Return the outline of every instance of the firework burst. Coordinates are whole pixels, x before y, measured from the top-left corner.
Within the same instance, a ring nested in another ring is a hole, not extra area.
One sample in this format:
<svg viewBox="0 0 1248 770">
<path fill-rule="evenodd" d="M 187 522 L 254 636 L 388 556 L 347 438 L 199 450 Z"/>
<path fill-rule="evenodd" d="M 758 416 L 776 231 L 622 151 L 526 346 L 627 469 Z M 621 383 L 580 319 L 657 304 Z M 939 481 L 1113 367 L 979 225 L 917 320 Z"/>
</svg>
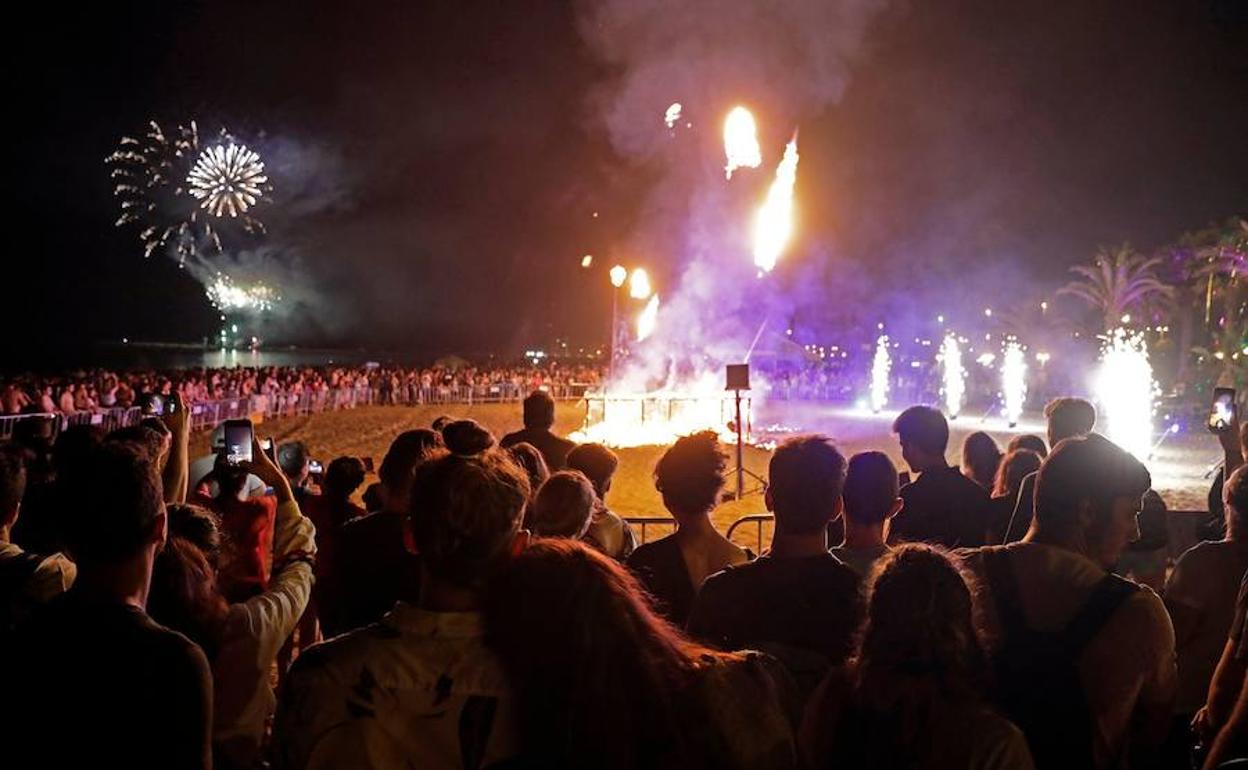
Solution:
<svg viewBox="0 0 1248 770">
<path fill-rule="evenodd" d="M 871 371 L 870 404 L 873 412 L 878 413 L 887 405 L 890 382 L 891 358 L 889 348 L 889 339 L 887 335 L 882 335 L 878 338 Z"/>
<path fill-rule="evenodd" d="M 248 211 L 263 195 L 268 180 L 264 172 L 264 165 L 258 154 L 244 146 L 230 142 L 209 147 L 201 153 L 187 177 L 190 195 L 201 201 L 200 207 L 217 217 L 227 216 L 235 218 Z"/>
<path fill-rule="evenodd" d="M 147 256 L 160 249 L 167 249 L 184 265 L 187 258 L 204 253 L 220 253 L 223 248 L 217 222 L 221 215 L 208 206 L 201 207 L 194 192 L 198 183 L 190 177 L 208 151 L 202 152 L 198 127 L 194 121 L 167 131 L 157 121 L 151 121 L 143 135 L 122 137 L 116 150 L 106 158 L 115 197 L 118 201 L 121 213 L 115 223 L 118 227 L 134 226 Z M 247 233 L 264 233 L 263 223 L 239 209 L 235 199 L 233 215 Z M 244 177 L 254 184 L 245 193 L 253 199 L 245 202 L 249 208 L 267 191 L 267 180 L 262 174 Z M 218 147 L 238 146 L 223 129 Z M 217 210 L 228 214 L 229 209 L 222 207 Z"/>
<path fill-rule="evenodd" d="M 206 295 L 212 305 L 223 313 L 240 311 L 261 313 L 271 310 L 280 299 L 276 291 L 262 282 L 246 285 L 238 285 L 228 276 L 218 273 L 216 277 L 206 288 Z"/>
<path fill-rule="evenodd" d="M 943 394 L 945 398 L 946 408 L 951 418 L 956 419 L 960 413 L 965 401 L 966 383 L 966 370 L 963 364 L 961 347 L 957 338 L 953 333 L 948 333 L 942 343 L 940 357 L 943 363 L 944 381 Z"/>
<path fill-rule="evenodd" d="M 1002 383 L 1002 392 L 1004 404 L 1003 412 L 1011 428 L 1017 424 L 1022 415 L 1027 393 L 1026 371 L 1027 367 L 1024 349 L 1016 339 L 1008 338 L 1005 345 L 1001 369 Z"/>
</svg>

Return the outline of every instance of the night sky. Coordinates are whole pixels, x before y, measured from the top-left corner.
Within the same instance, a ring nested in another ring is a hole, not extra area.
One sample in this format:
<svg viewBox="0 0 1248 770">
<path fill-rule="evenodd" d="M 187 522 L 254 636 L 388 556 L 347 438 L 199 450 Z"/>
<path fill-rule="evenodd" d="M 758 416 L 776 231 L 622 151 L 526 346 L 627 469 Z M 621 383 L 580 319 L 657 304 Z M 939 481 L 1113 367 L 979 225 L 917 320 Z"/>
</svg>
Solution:
<svg viewBox="0 0 1248 770">
<path fill-rule="evenodd" d="M 624 0 L 593 2 L 427 3 L 158 3 L 126 11 L 41 5 L 11 49 L 15 109 L 10 111 L 9 234 L 5 270 L 6 367 L 68 356 L 88 342 L 122 338 L 188 341 L 214 335 L 220 323 L 196 282 L 165 255 L 145 259 L 133 230 L 112 228 L 117 213 L 103 161 L 123 134 L 139 132 L 151 117 L 169 126 L 193 118 L 208 129 L 224 124 L 273 162 L 280 200 L 266 216 L 271 237 L 238 245 L 223 264 L 261 270 L 284 292 L 286 312 L 262 328 L 268 340 L 422 353 L 513 351 L 560 334 L 591 344 L 604 338 L 610 296 L 602 268 L 613 259 L 650 265 L 662 284 L 680 276 L 679 216 L 668 207 L 677 165 L 700 169 L 716 164 L 719 120 L 737 100 L 756 107 L 769 160 L 751 183 L 761 192 L 788 133 L 800 127 L 799 234 L 776 279 L 815 287 L 802 306 L 852 306 L 858 314 L 938 295 L 949 281 L 998 302 L 1041 296 L 1101 245 L 1128 241 L 1147 250 L 1248 208 L 1248 4 L 1232 0 L 1054 2 L 829 0 L 821 7 L 843 6 L 847 26 L 803 24 L 804 2 L 770 20 L 765 2 L 636 3 L 644 10 L 684 7 L 684 24 L 620 18 Z M 644 83 L 651 51 L 669 62 L 716 51 L 682 77 Z M 665 139 L 661 113 L 669 101 L 682 101 L 693 128 Z M 818 77 L 806 75 L 826 51 L 837 57 Z M 733 39 L 685 39 L 684 29 Z M 585 252 L 599 257 L 594 271 L 578 266 Z M 790 48 L 784 36 L 796 28 L 804 39 Z M 725 19 L 704 29 L 696 14 Z M 622 83 L 646 86 L 622 97 Z M 671 40 L 646 40 L 668 28 Z"/>
</svg>

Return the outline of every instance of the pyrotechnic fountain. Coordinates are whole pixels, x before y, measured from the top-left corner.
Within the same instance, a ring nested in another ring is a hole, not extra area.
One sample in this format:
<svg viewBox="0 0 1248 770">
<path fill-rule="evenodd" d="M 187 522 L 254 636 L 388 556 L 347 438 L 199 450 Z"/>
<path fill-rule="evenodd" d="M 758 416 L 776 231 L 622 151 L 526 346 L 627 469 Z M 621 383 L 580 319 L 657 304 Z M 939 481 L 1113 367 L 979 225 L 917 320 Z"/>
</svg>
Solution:
<svg viewBox="0 0 1248 770">
<path fill-rule="evenodd" d="M 956 419 L 960 414 L 965 402 L 966 382 L 966 371 L 963 365 L 961 347 L 956 335 L 951 332 L 946 334 L 942 344 L 939 358 L 943 365 L 944 384 L 942 390 L 945 400 L 946 409 L 951 419 Z"/>
<path fill-rule="evenodd" d="M 774 267 L 779 256 L 788 243 L 793 230 L 793 196 L 798 160 L 796 134 L 786 146 L 783 158 L 776 170 L 776 177 L 768 193 L 766 200 L 757 213 L 754 236 L 754 260 L 761 272 L 770 272 Z"/>
<path fill-rule="evenodd" d="M 887 405 L 888 392 L 890 387 L 891 358 L 889 348 L 889 339 L 887 335 L 882 335 L 878 338 L 872 365 L 871 376 L 870 403 L 873 412 L 878 413 Z"/>
<path fill-rule="evenodd" d="M 1027 367 L 1024 349 L 1016 339 L 1010 338 L 1006 341 L 1001 369 L 1002 383 L 1003 413 L 1010 427 L 1016 426 L 1023 412 L 1027 393 L 1026 373 Z"/>
<path fill-rule="evenodd" d="M 753 116 L 748 109 L 738 106 L 728 113 L 724 126 L 724 143 L 726 159 L 725 173 L 727 179 L 731 179 L 733 172 L 742 167 L 756 168 L 762 163 L 761 150 L 758 142 L 756 124 Z"/>
<path fill-rule="evenodd" d="M 1094 389 L 1103 411 L 1106 436 L 1141 461 L 1147 461 L 1153 449 L 1153 416 L 1158 389 L 1149 360 L 1146 342 L 1142 333 L 1116 328 L 1106 338 L 1102 349 L 1100 366 L 1095 380 Z"/>
</svg>

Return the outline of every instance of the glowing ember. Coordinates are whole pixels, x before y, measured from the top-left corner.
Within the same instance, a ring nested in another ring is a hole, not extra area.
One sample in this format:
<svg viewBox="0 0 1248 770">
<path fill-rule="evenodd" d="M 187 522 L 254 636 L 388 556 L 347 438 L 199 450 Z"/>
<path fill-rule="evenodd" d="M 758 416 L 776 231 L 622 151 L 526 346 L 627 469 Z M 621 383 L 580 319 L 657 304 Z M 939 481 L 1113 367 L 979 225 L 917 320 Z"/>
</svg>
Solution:
<svg viewBox="0 0 1248 770">
<path fill-rule="evenodd" d="M 727 162 L 725 168 L 726 178 L 730 179 L 735 170 L 742 167 L 756 168 L 762 163 L 761 152 L 757 137 L 757 129 L 753 115 L 745 107 L 737 106 L 729 113 L 724 124 L 724 143 Z"/>
<path fill-rule="evenodd" d="M 963 364 L 961 348 L 957 338 L 954 334 L 948 333 L 942 343 L 939 359 L 943 362 L 944 384 L 942 390 L 945 400 L 946 409 L 951 418 L 957 418 L 964 404 L 966 371 Z"/>
<path fill-rule="evenodd" d="M 657 315 L 659 308 L 659 295 L 654 294 L 639 315 L 637 320 L 636 329 L 638 342 L 644 341 L 653 333 L 657 325 Z"/>
<path fill-rule="evenodd" d="M 1003 413 L 1011 427 L 1017 425 L 1023 411 L 1027 393 L 1027 384 L 1026 380 L 1027 366 L 1025 354 L 1019 342 L 1011 338 L 1006 342 L 1001 369 L 1002 383 L 1002 392 L 1004 404 Z"/>
<path fill-rule="evenodd" d="M 609 272 L 610 281 L 615 288 L 620 288 L 627 279 L 628 273 L 627 269 L 620 265 L 614 265 Z"/>
<path fill-rule="evenodd" d="M 675 102 L 670 105 L 666 110 L 664 119 L 666 124 L 669 129 L 674 128 L 675 124 L 681 119 L 682 109 L 681 103 Z"/>
<path fill-rule="evenodd" d="M 698 387 L 691 393 L 667 391 L 586 396 L 587 414 L 585 428 L 568 436 L 576 443 L 595 442 L 618 448 L 657 445 L 669 445 L 682 436 L 707 429 L 716 431 L 724 443 L 735 443 L 736 437 L 729 424 L 735 419 L 735 403 L 733 397 L 718 389 L 703 393 L 704 388 Z M 742 399 L 742 417 L 748 431 L 750 420 L 750 400 Z"/>
<path fill-rule="evenodd" d="M 593 262 L 593 255 L 587 254 L 582 257 L 581 264 L 582 268 L 588 268 L 592 266 Z"/>
<path fill-rule="evenodd" d="M 889 348 L 889 339 L 887 335 L 881 335 L 877 340 L 877 344 L 872 366 L 870 401 L 872 411 L 878 413 L 887 405 L 887 400 L 890 383 L 891 358 Z"/>
<path fill-rule="evenodd" d="M 633 271 L 629 280 L 629 287 L 630 295 L 633 299 L 644 300 L 649 299 L 652 293 L 652 289 L 648 274 L 643 268 L 636 268 Z"/>
<path fill-rule="evenodd" d="M 1105 341 L 1094 388 L 1106 416 L 1106 434 L 1108 438 L 1141 461 L 1147 461 L 1152 450 L 1153 416 L 1158 387 L 1154 378 L 1143 333 L 1116 328 Z"/>
<path fill-rule="evenodd" d="M 766 200 L 757 213 L 754 236 L 754 262 L 764 272 L 771 271 L 792 236 L 793 226 L 793 196 L 798 160 L 797 139 L 795 134 L 786 147 L 784 155 L 776 170 L 776 177 L 770 189 Z"/>
</svg>

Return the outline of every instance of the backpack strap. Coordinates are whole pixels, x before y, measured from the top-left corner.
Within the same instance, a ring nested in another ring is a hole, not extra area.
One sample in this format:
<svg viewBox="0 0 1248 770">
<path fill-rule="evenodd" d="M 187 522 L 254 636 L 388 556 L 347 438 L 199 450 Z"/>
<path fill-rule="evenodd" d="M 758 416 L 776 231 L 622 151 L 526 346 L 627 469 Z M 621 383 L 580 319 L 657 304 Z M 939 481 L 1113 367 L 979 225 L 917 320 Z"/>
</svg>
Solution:
<svg viewBox="0 0 1248 770">
<path fill-rule="evenodd" d="M 1060 647 L 1071 655 L 1076 657 L 1091 640 L 1106 624 L 1119 606 L 1140 588 L 1137 584 L 1108 572 L 1096 585 L 1088 599 L 1058 636 Z"/>
</svg>

